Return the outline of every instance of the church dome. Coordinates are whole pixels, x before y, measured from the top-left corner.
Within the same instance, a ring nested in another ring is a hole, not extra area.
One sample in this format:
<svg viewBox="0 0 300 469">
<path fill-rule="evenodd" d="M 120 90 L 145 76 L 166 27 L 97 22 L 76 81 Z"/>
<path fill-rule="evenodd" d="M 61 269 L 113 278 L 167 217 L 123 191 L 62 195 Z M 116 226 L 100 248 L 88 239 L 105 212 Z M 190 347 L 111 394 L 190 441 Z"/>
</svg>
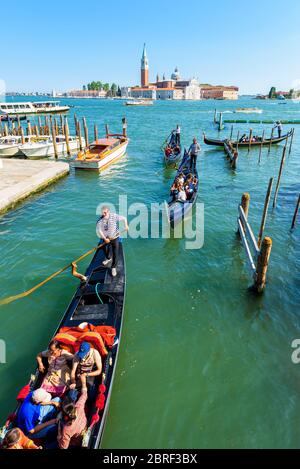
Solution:
<svg viewBox="0 0 300 469">
<path fill-rule="evenodd" d="M 178 69 L 178 67 L 176 67 L 173 74 L 171 75 L 171 79 L 174 80 L 180 80 L 181 77 L 180 76 Z"/>
</svg>

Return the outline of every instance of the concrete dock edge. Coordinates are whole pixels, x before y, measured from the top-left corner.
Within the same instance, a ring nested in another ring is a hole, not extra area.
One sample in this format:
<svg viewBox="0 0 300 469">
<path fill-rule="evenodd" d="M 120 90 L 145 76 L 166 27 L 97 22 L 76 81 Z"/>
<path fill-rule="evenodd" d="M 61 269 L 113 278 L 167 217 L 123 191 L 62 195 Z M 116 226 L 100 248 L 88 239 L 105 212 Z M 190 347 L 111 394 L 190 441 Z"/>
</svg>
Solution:
<svg viewBox="0 0 300 469">
<path fill-rule="evenodd" d="M 20 202 L 32 195 L 44 189 L 58 180 L 69 174 L 70 169 L 68 163 L 51 161 L 29 160 L 11 159 L 0 159 L 0 214 L 14 208 Z"/>
</svg>

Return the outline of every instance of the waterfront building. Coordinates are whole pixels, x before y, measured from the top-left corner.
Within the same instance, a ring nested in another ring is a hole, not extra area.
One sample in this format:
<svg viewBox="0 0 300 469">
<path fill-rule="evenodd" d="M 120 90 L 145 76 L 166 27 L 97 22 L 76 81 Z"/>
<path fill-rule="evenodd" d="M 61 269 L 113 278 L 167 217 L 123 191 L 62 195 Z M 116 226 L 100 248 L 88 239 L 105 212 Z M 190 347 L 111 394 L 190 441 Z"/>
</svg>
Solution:
<svg viewBox="0 0 300 469">
<path fill-rule="evenodd" d="M 107 96 L 107 92 L 103 90 L 85 90 L 79 89 L 81 90 L 72 90 L 68 92 L 68 96 L 70 97 L 77 98 L 104 98 Z"/>
<path fill-rule="evenodd" d="M 238 94 L 239 88 L 234 86 L 219 86 L 205 85 L 201 85 L 201 99 L 209 99 L 230 100 L 237 100 L 238 98 Z"/>
<path fill-rule="evenodd" d="M 124 98 L 145 99 L 149 99 L 153 100 L 157 99 L 164 100 L 168 99 L 173 100 L 189 100 L 212 99 L 238 99 L 238 88 L 233 86 L 226 87 L 224 86 L 200 85 L 199 81 L 195 78 L 186 80 L 182 79 L 177 65 L 169 80 L 166 78 L 164 73 L 161 81 L 158 73 L 155 82 L 149 82 L 149 62 L 146 50 L 146 45 L 144 44 L 141 61 L 141 66 L 140 73 L 141 81 L 140 86 L 126 87 L 121 87 L 121 96 Z"/>
</svg>

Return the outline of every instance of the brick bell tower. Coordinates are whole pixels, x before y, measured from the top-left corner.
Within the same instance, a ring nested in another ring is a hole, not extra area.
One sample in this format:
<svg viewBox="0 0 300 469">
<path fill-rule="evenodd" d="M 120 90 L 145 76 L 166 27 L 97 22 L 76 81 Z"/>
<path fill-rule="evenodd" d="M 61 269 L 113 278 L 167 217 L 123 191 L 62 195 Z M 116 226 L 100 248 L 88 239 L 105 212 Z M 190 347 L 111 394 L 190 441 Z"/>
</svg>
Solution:
<svg viewBox="0 0 300 469">
<path fill-rule="evenodd" d="M 148 87 L 149 83 L 149 65 L 146 51 L 146 47 L 144 43 L 144 45 L 143 52 L 141 62 L 141 87 Z"/>
</svg>

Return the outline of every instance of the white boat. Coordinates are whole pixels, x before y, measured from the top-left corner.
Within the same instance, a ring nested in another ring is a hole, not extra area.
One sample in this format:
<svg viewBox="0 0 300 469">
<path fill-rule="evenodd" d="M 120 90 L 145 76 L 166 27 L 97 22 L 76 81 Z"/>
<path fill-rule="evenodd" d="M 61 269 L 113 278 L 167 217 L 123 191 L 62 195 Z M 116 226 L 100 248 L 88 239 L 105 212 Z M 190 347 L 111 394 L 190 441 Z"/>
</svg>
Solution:
<svg viewBox="0 0 300 469">
<path fill-rule="evenodd" d="M 260 114 L 263 113 L 263 110 L 258 108 L 239 108 L 234 111 L 236 113 L 244 113 L 249 114 L 256 113 Z"/>
<path fill-rule="evenodd" d="M 141 100 L 135 99 L 137 100 L 132 99 L 134 100 L 129 100 L 124 103 L 124 105 L 129 106 L 144 106 L 153 105 L 153 101 L 149 100 Z"/>
<path fill-rule="evenodd" d="M 1 137 L 0 140 L 0 156 L 1 158 L 5 158 L 17 156 L 22 156 L 23 154 L 20 148 L 22 145 L 22 137 L 20 136 L 7 136 L 5 137 Z M 42 139 L 44 137 L 38 137 L 34 135 L 30 135 L 28 136 L 24 136 L 24 142 L 27 143 L 31 142 L 36 142 Z"/>
<path fill-rule="evenodd" d="M 7 116 L 16 116 L 23 117 L 28 115 L 37 114 L 47 114 L 64 113 L 69 111 L 70 107 L 65 105 L 63 106 L 59 104 L 59 101 L 38 101 L 36 102 L 25 102 L 7 103 L 9 102 L 0 103 L 0 115 Z"/>
<path fill-rule="evenodd" d="M 37 142 L 29 142 L 24 144 L 20 146 L 20 149 L 25 156 L 30 159 L 47 158 L 55 155 L 52 136 L 50 136 L 45 140 Z M 67 147 L 66 140 L 64 135 L 57 135 L 56 138 L 56 143 L 57 151 L 59 155 L 67 153 Z M 74 136 L 69 136 L 69 144 L 70 152 L 73 153 L 77 152 L 79 148 L 79 138 Z M 85 140 L 81 136 L 82 147 L 85 147 Z"/>
</svg>

